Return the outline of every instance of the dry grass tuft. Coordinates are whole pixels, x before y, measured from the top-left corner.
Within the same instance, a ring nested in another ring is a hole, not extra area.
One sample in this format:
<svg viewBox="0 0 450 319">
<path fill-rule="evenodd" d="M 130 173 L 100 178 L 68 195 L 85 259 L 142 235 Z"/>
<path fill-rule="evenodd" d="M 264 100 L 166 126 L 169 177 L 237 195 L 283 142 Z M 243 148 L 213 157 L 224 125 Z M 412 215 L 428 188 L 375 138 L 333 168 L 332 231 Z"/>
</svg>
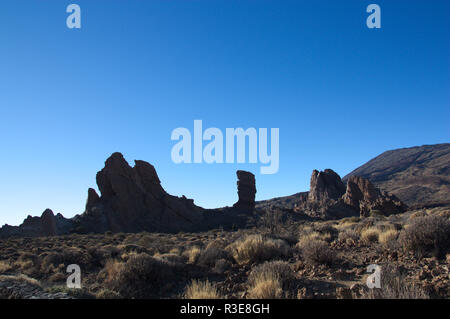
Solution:
<svg viewBox="0 0 450 319">
<path fill-rule="evenodd" d="M 279 278 L 271 274 L 262 274 L 249 289 L 248 292 L 247 298 L 252 299 L 279 299 L 283 297 L 283 291 L 281 281 Z"/>
<path fill-rule="evenodd" d="M 227 248 L 231 253 L 236 262 L 240 264 L 250 264 L 288 256 L 289 252 L 289 245 L 283 240 L 264 237 L 261 235 L 250 235 L 240 240 L 227 247 Z"/>
<path fill-rule="evenodd" d="M 192 282 L 186 287 L 184 297 L 187 299 L 219 299 L 223 298 L 219 292 L 216 285 L 211 283 L 207 280 L 203 282 L 202 281 L 192 280 Z"/>
<path fill-rule="evenodd" d="M 391 230 L 388 230 L 379 234 L 379 236 L 378 240 L 381 245 L 386 248 L 390 248 L 393 247 L 396 242 L 396 240 L 398 236 L 398 231 L 393 229 L 389 229 Z"/>
<path fill-rule="evenodd" d="M 0 260 L 0 273 L 4 273 L 9 271 L 13 268 L 11 264 L 7 261 L 2 260 L 1 262 Z"/>
<path fill-rule="evenodd" d="M 378 242 L 380 233 L 380 231 L 378 228 L 374 227 L 370 227 L 361 231 L 361 241 L 366 244 L 369 244 Z"/>
</svg>

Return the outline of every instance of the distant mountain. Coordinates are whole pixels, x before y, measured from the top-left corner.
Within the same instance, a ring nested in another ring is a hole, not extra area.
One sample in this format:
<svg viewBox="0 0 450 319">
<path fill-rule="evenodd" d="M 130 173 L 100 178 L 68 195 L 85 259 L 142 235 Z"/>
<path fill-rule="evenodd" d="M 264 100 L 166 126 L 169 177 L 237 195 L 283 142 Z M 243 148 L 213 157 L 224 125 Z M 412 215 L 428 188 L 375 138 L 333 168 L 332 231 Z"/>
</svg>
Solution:
<svg viewBox="0 0 450 319">
<path fill-rule="evenodd" d="M 404 202 L 409 205 L 423 205 L 444 202 L 450 202 L 450 143 L 429 145 L 386 151 L 353 171 L 343 178 L 345 182 L 352 176 L 359 176 L 368 179 L 375 185 L 381 189 L 395 195 Z"/>
</svg>

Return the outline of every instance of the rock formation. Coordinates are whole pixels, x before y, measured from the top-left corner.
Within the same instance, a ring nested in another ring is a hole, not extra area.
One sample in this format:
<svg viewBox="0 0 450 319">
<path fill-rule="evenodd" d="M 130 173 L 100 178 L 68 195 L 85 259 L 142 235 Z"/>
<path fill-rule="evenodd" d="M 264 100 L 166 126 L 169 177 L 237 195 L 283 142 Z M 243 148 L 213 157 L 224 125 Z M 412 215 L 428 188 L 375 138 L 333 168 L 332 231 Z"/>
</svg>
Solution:
<svg viewBox="0 0 450 319">
<path fill-rule="evenodd" d="M 56 219 L 51 209 L 46 209 L 41 216 L 40 220 L 41 224 L 41 234 L 44 236 L 53 236 L 57 235 Z"/>
<path fill-rule="evenodd" d="M 253 210 L 255 207 L 255 195 L 256 193 L 255 178 L 254 174 L 246 171 L 239 170 L 236 172 L 238 179 L 237 183 L 238 193 L 238 198 L 239 196 L 238 202 L 235 203 L 233 207 L 240 209 L 247 210 Z"/>
<path fill-rule="evenodd" d="M 310 181 L 310 190 L 308 196 L 308 201 L 321 201 L 331 199 L 337 199 L 341 197 L 345 192 L 345 186 L 340 177 L 337 173 L 330 169 L 326 169 L 322 171 L 313 170 Z"/>
<path fill-rule="evenodd" d="M 226 229 L 234 227 L 250 227 L 255 224 L 255 217 L 254 212 L 256 187 L 254 174 L 243 171 L 237 171 L 239 201 L 232 207 L 213 209 L 205 209 L 195 205 L 193 200 L 184 196 L 180 197 L 172 196 L 164 190 L 154 167 L 145 161 L 136 160 L 132 168 L 120 153 L 113 153 L 105 162 L 104 168 L 97 173 L 96 178 L 100 196 L 93 188 L 89 188 L 84 212 L 69 219 L 64 218 L 61 214 L 54 215 L 52 211 L 48 209 L 39 217 L 28 216 L 20 226 L 12 226 L 6 225 L 0 228 L 0 238 L 6 238 L 12 236 L 49 236 L 73 233 L 102 233 L 107 231 L 118 232 L 170 232 L 206 230 L 219 227 Z"/>
<path fill-rule="evenodd" d="M 99 197 L 93 188 L 89 190 L 85 213 L 75 219 L 81 231 L 91 231 L 96 232 L 110 230 L 114 232 L 160 231 L 175 231 L 181 229 L 189 229 L 201 220 L 203 208 L 197 206 L 190 200 L 185 197 L 178 197 L 167 194 L 160 184 L 155 168 L 147 162 L 136 160 L 134 168 L 130 166 L 120 153 L 114 153 L 106 160 L 104 168 L 97 173 L 96 179 L 100 193 Z"/>
<path fill-rule="evenodd" d="M 96 191 L 92 188 L 89 188 L 88 191 L 88 196 L 85 207 L 86 207 L 87 212 L 99 202 L 100 198 Z"/>
<path fill-rule="evenodd" d="M 325 219 L 355 216 L 368 216 L 371 211 L 379 211 L 386 215 L 401 213 L 405 211 L 407 207 L 396 197 L 380 191 L 369 180 L 359 177 L 351 177 L 348 181 L 346 187 L 339 175 L 329 168 L 322 172 L 314 170 L 311 177 L 310 190 L 307 196 L 302 193 L 295 203 L 295 210 L 298 212 L 303 212 L 312 217 Z"/>
<path fill-rule="evenodd" d="M 32 237 L 49 236 L 53 236 L 58 235 L 56 218 L 53 213 L 51 209 L 47 209 L 42 213 L 41 217 L 37 216 L 33 217 L 29 215 L 27 217 L 20 226 L 16 226 L 4 225 L 0 230 L 0 238 L 5 238 L 13 236 L 23 236 Z"/>
<path fill-rule="evenodd" d="M 346 192 L 343 197 L 344 203 L 355 208 L 359 209 L 361 216 L 368 216 L 370 212 L 377 210 L 387 215 L 400 213 L 405 211 L 407 207 L 396 197 L 385 192 L 382 192 L 373 185 L 369 180 L 357 176 L 353 176 L 348 179 Z"/>
<path fill-rule="evenodd" d="M 236 172 L 237 176 L 238 201 L 231 207 L 212 209 L 205 209 L 195 205 L 191 198 L 171 196 L 164 190 L 154 167 L 145 161 L 136 160 L 132 168 L 120 153 L 114 153 L 105 162 L 104 168 L 97 173 L 96 179 L 100 195 L 91 187 L 88 191 L 85 212 L 67 220 L 60 213 L 55 216 L 49 208 L 39 217 L 28 216 L 20 226 L 3 226 L 0 230 L 0 238 L 15 236 L 51 236 L 71 233 L 138 232 L 144 231 L 155 232 L 199 231 L 215 228 L 255 227 L 263 210 L 270 211 L 280 205 L 284 212 L 306 218 L 332 219 L 353 216 L 366 216 L 376 209 L 386 215 L 404 212 L 407 207 L 396 197 L 380 191 L 369 181 L 360 177 L 350 177 L 345 187 L 339 175 L 330 169 L 312 172 L 310 183 L 310 191 L 282 198 L 265 201 L 255 209 L 255 196 L 256 192 L 255 177 L 252 173 L 240 170 Z"/>
</svg>

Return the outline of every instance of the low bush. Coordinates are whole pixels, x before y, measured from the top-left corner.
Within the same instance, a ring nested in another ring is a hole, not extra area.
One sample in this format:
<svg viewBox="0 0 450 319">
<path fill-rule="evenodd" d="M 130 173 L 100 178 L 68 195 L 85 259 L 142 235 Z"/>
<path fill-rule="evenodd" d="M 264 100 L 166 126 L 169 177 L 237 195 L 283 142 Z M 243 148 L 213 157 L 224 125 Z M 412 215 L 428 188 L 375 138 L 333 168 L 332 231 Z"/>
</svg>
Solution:
<svg viewBox="0 0 450 319">
<path fill-rule="evenodd" d="M 186 287 L 184 295 L 185 299 L 219 299 L 223 298 L 219 292 L 217 286 L 213 284 L 208 281 L 202 281 L 192 280 L 192 282 Z"/>
<path fill-rule="evenodd" d="M 109 261 L 105 266 L 106 276 L 105 284 L 107 288 L 117 292 L 123 297 L 128 298 L 143 298 L 160 297 L 159 293 L 162 285 L 170 281 L 174 281 L 176 276 L 176 272 L 181 270 L 176 268 L 178 267 L 166 261 L 152 257 L 147 254 L 139 254 L 131 255 L 126 262 Z"/>
<path fill-rule="evenodd" d="M 286 257 L 289 253 L 289 245 L 283 240 L 264 237 L 260 235 L 250 235 L 240 240 L 227 247 L 231 253 L 236 262 L 240 264 L 249 264 L 266 261 L 268 260 Z"/>
<path fill-rule="evenodd" d="M 319 264 L 332 265 L 336 260 L 336 254 L 330 248 L 326 242 L 322 240 L 313 239 L 309 241 L 304 242 L 299 245 L 300 250 L 305 261 L 311 264 Z"/>
<path fill-rule="evenodd" d="M 369 244 L 378 242 L 380 231 L 380 230 L 375 227 L 370 227 L 361 231 L 361 241 L 366 244 Z"/>
<path fill-rule="evenodd" d="M 412 220 L 410 224 L 401 232 L 399 239 L 400 244 L 404 250 L 413 252 L 418 257 L 423 257 L 427 255 L 432 255 L 440 258 L 443 257 L 450 252 L 450 220 L 446 217 L 435 215 L 432 216 L 418 217 Z"/>
</svg>

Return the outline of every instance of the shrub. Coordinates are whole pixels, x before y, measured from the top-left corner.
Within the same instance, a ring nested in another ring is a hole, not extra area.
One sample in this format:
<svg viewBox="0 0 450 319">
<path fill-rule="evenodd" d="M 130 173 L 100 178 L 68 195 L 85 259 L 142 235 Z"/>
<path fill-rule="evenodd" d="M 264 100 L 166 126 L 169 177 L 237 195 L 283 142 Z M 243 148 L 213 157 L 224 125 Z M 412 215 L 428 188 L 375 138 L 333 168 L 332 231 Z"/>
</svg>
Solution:
<svg viewBox="0 0 450 319">
<path fill-rule="evenodd" d="M 338 239 L 339 241 L 348 245 L 355 246 L 358 242 L 360 238 L 360 234 L 356 231 L 352 229 L 346 229 L 339 233 Z"/>
<path fill-rule="evenodd" d="M 339 222 L 339 224 L 349 224 L 358 223 L 360 221 L 360 217 L 354 216 L 350 217 L 348 217 L 342 218 Z"/>
<path fill-rule="evenodd" d="M 248 282 L 251 286 L 255 285 L 260 278 L 275 277 L 279 279 L 282 284 L 283 288 L 287 288 L 290 283 L 295 279 L 295 275 L 292 269 L 288 263 L 284 261 L 268 261 L 253 268 L 248 278 Z"/>
<path fill-rule="evenodd" d="M 329 242 L 330 241 L 338 237 L 338 230 L 330 224 L 323 223 L 314 226 L 314 230 L 320 233 L 322 237 L 322 239 Z"/>
<path fill-rule="evenodd" d="M 227 270 L 231 268 L 231 266 L 232 266 L 230 261 L 225 259 L 220 259 L 216 261 L 214 266 L 213 271 L 217 273 L 223 273 Z"/>
<path fill-rule="evenodd" d="M 283 297 L 283 292 L 281 283 L 279 278 L 269 275 L 264 276 L 266 277 L 260 277 L 254 285 L 249 288 L 247 298 L 252 299 L 279 299 Z"/>
<path fill-rule="evenodd" d="M 379 238 L 380 230 L 374 227 L 370 227 L 361 231 L 361 239 L 365 244 L 369 244 L 377 242 Z"/>
<path fill-rule="evenodd" d="M 114 258 L 118 257 L 120 253 L 120 249 L 116 247 L 111 245 L 106 245 L 108 246 L 103 246 L 101 247 L 97 246 L 88 248 L 87 251 L 91 259 L 92 265 L 95 267 L 102 267 L 104 266 L 106 261 L 112 258 Z"/>
<path fill-rule="evenodd" d="M 287 262 L 281 261 L 269 261 L 271 262 L 266 262 L 253 268 L 249 276 L 248 281 L 249 288 L 247 297 L 251 299 L 278 299 L 286 296 L 284 290 L 289 289 L 289 284 L 296 278 L 291 268 Z"/>
<path fill-rule="evenodd" d="M 120 299 L 120 294 L 115 291 L 107 289 L 102 289 L 96 293 L 96 299 Z"/>
<path fill-rule="evenodd" d="M 289 246 L 284 240 L 267 238 L 260 235 L 250 235 L 227 247 L 238 264 L 248 264 L 265 261 L 278 258 L 285 257 L 289 254 Z"/>
<path fill-rule="evenodd" d="M 325 241 L 328 242 L 331 240 L 331 236 L 328 234 L 322 234 L 318 232 L 315 231 L 304 234 L 301 234 L 297 245 L 300 246 L 301 246 L 308 242 L 315 240 Z"/>
<path fill-rule="evenodd" d="M 432 216 L 418 217 L 412 220 L 410 224 L 401 233 L 399 239 L 400 243 L 405 250 L 413 252 L 417 257 L 422 257 L 430 254 L 437 257 L 444 257 L 450 250 L 450 222 L 448 218 L 434 215 Z"/>
<path fill-rule="evenodd" d="M 130 256 L 126 263 L 114 261 L 109 261 L 104 268 L 107 274 L 105 283 L 107 288 L 111 289 L 120 293 L 120 295 L 126 298 L 138 298 L 159 297 L 160 287 L 168 281 L 174 280 L 176 267 L 172 264 L 160 259 L 154 258 L 144 253 Z"/>
<path fill-rule="evenodd" d="M 386 248 L 390 248 L 394 246 L 394 242 L 395 243 L 398 236 L 398 231 L 393 229 L 392 229 L 384 232 L 379 235 L 379 243 Z"/>
<path fill-rule="evenodd" d="M 176 254 L 171 253 L 167 253 L 165 254 L 157 254 L 153 256 L 155 258 L 172 264 L 176 264 L 180 265 L 185 263 L 185 258 Z"/>
<path fill-rule="evenodd" d="M 228 252 L 227 253 L 224 249 L 218 248 L 214 246 L 209 245 L 205 250 L 201 251 L 199 255 L 197 260 L 197 264 L 210 267 L 213 267 L 219 259 L 223 259 L 227 260 L 231 258 Z"/>
<path fill-rule="evenodd" d="M 311 264 L 322 264 L 331 265 L 335 261 L 336 257 L 335 253 L 331 250 L 326 242 L 322 240 L 313 239 L 309 241 L 301 243 L 299 247 L 301 249 L 302 255 L 305 260 Z"/>
<path fill-rule="evenodd" d="M 430 297 L 420 287 L 413 283 L 408 282 L 403 274 L 396 268 L 390 265 L 386 265 L 381 267 L 380 282 L 380 288 L 369 289 L 366 287 L 360 291 L 361 295 L 360 298 L 365 299 L 427 299 Z"/>
<path fill-rule="evenodd" d="M 216 285 L 209 282 L 208 280 L 203 282 L 202 281 L 192 280 L 190 284 L 186 287 L 184 297 L 187 299 L 218 299 L 222 298 L 221 294 L 219 293 Z"/>
<path fill-rule="evenodd" d="M 52 252 L 45 256 L 42 261 L 41 268 L 42 273 L 48 273 L 52 271 L 56 267 L 62 264 L 66 267 L 71 264 L 75 264 L 79 265 L 82 269 L 86 269 L 92 265 L 92 258 L 89 254 L 82 251 L 81 249 L 72 247 L 66 247 L 60 252 Z"/>
<path fill-rule="evenodd" d="M 193 247 L 183 253 L 188 259 L 188 262 L 192 264 L 196 263 L 200 255 L 201 251 L 201 249 L 197 246 L 193 246 Z"/>
<path fill-rule="evenodd" d="M 12 269 L 12 265 L 7 261 L 2 260 L 1 262 L 0 260 L 0 273 L 4 273 L 7 272 Z"/>
</svg>

